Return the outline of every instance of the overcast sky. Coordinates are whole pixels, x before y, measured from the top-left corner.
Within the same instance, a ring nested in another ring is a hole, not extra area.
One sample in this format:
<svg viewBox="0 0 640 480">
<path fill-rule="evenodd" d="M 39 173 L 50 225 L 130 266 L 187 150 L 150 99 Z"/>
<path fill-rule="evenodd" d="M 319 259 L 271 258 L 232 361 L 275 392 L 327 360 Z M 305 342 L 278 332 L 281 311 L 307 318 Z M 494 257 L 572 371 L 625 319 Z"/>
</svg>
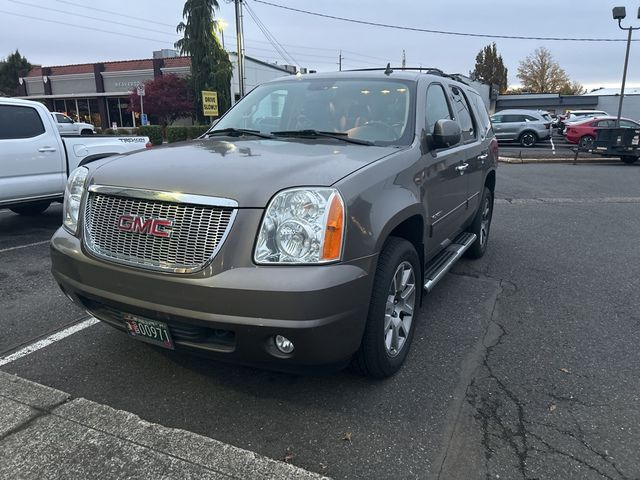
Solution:
<svg viewBox="0 0 640 480">
<path fill-rule="evenodd" d="M 153 50 L 172 47 L 176 39 L 175 26 L 180 21 L 184 2 L 177 0 L 112 0 L 105 2 L 90 0 L 0 0 L 0 56 L 5 56 L 17 48 L 32 63 L 46 66 L 101 61 L 150 58 Z M 468 33 L 546 37 L 577 37 L 626 39 L 626 32 L 619 30 L 611 15 L 612 6 L 627 6 L 625 25 L 640 26 L 637 15 L 640 2 L 597 0 L 567 0 L 536 2 L 517 0 L 404 0 L 268 0 L 273 3 L 330 15 L 417 28 Z M 342 48 L 344 69 L 384 66 L 387 61 L 399 65 L 404 48 L 408 66 L 433 66 L 449 72 L 466 73 L 473 69 L 476 53 L 492 39 L 406 31 L 357 24 L 284 10 L 250 0 L 245 0 L 258 18 L 299 65 L 321 71 L 337 70 L 338 54 Z M 540 46 L 546 46 L 572 79 L 590 88 L 620 86 L 626 42 L 581 42 L 495 39 L 509 72 L 509 84 L 517 86 L 517 63 Z M 287 63 L 269 43 L 252 18 L 245 9 L 244 26 L 247 55 L 269 62 Z M 227 0 L 218 0 L 221 5 L 215 16 L 229 22 L 224 34 L 226 49 L 235 49 L 235 24 L 234 5 Z M 640 86 L 640 41 L 632 43 L 628 80 L 629 86 Z"/>
</svg>

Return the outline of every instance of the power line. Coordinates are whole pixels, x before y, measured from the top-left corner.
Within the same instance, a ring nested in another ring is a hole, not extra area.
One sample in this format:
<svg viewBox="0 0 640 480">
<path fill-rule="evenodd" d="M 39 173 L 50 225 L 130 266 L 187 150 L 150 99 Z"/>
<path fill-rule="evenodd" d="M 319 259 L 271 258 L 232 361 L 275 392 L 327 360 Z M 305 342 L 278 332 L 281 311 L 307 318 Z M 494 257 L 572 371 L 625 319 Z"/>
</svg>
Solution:
<svg viewBox="0 0 640 480">
<path fill-rule="evenodd" d="M 87 6 L 80 3 L 74 2 L 67 0 L 57 0 L 58 2 L 67 4 L 87 9 L 94 11 L 105 13 L 122 17 L 122 12 L 111 11 L 109 10 L 97 8 L 92 5 L 91 6 Z M 164 23 L 150 20 L 138 17 L 127 16 L 129 18 L 145 22 L 173 28 L 177 27 L 174 25 Z"/>
<path fill-rule="evenodd" d="M 275 37 L 252 9 L 248 4 L 245 4 L 247 11 L 258 26 L 265 36 L 279 52 L 282 56 L 284 54 L 283 58 L 288 62 L 290 62 L 300 67 L 300 65 L 287 51 L 278 41 Z"/>
<path fill-rule="evenodd" d="M 138 25 L 130 24 L 111 20 L 107 20 L 96 17 L 89 16 L 57 9 L 46 7 L 17 0 L 8 0 L 9 2 L 26 6 L 38 8 L 42 10 L 47 10 L 60 13 L 67 15 L 71 15 L 75 17 L 85 18 L 95 20 L 100 22 L 104 22 L 136 29 L 148 31 L 158 33 L 169 36 L 175 37 L 176 35 L 167 33 L 159 30 L 142 27 Z"/>
<path fill-rule="evenodd" d="M 255 2 L 282 9 L 314 16 L 347 22 L 372 26 L 401 30 L 436 34 L 468 37 L 500 39 L 525 40 L 558 41 L 589 42 L 626 42 L 626 39 L 603 38 L 583 38 L 561 37 L 548 37 L 520 36 L 489 34 L 484 34 L 450 31 L 426 29 L 390 24 L 380 23 L 349 18 L 309 11 L 272 3 L 264 0 L 253 0 Z"/>
<path fill-rule="evenodd" d="M 2 10 L 0 10 L 0 13 L 4 13 L 10 15 L 26 18 L 59 25 L 64 25 L 76 28 L 78 28 L 95 32 L 96 31 L 110 34 L 132 38 L 142 40 L 151 41 L 159 43 L 167 43 L 167 40 L 161 40 L 144 37 L 118 32 L 92 27 L 89 27 L 56 20 L 45 19 L 28 15 L 21 14 Z"/>
</svg>

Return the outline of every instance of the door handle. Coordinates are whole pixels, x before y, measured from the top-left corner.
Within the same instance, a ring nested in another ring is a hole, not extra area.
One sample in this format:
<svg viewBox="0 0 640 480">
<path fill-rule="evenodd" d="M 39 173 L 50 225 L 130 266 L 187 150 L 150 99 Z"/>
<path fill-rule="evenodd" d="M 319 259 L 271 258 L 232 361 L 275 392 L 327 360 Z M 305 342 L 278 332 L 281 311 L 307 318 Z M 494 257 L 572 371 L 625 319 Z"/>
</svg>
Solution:
<svg viewBox="0 0 640 480">
<path fill-rule="evenodd" d="M 480 155 L 477 158 L 478 160 L 483 161 L 487 159 L 489 154 L 485 153 Z"/>
<path fill-rule="evenodd" d="M 52 147 L 43 147 L 37 150 L 42 153 L 49 152 L 56 152 L 56 148 Z"/>
<path fill-rule="evenodd" d="M 455 167 L 455 170 L 461 174 L 461 176 L 464 172 L 469 166 L 469 164 L 465 163 Z"/>
</svg>

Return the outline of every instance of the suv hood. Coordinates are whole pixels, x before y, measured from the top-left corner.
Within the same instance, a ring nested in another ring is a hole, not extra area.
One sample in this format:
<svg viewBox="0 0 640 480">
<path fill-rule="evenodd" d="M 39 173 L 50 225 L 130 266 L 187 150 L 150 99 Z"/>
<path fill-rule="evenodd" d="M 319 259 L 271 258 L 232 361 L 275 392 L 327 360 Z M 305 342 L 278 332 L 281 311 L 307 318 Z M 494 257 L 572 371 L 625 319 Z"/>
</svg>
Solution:
<svg viewBox="0 0 640 480">
<path fill-rule="evenodd" d="M 218 139 L 202 139 L 179 145 L 157 148 L 107 160 L 93 172 L 90 183 L 94 184 L 222 197 L 236 200 L 241 208 L 264 208 L 273 195 L 283 189 L 300 186 L 329 186 L 363 166 L 398 151 L 398 147 L 365 146 L 330 140 L 247 140 L 226 141 Z"/>
</svg>

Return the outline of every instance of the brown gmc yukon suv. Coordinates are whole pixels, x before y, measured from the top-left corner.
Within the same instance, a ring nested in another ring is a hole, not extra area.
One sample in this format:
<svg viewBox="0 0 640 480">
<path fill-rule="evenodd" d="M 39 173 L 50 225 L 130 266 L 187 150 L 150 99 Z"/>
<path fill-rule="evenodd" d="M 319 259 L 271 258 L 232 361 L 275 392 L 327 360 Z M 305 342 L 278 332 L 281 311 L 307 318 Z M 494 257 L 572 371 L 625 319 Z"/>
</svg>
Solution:
<svg viewBox="0 0 640 480">
<path fill-rule="evenodd" d="M 365 374 L 382 377 L 395 373 L 406 358 L 413 336 L 423 292 L 428 292 L 463 254 L 478 259 L 486 250 L 492 216 L 498 148 L 483 101 L 476 91 L 458 78 L 434 71 L 387 70 L 317 74 L 278 79 L 258 86 L 232 108 L 202 138 L 184 144 L 95 161 L 73 171 L 65 190 L 64 223 L 51 240 L 53 274 L 64 293 L 98 319 L 138 339 L 169 349 L 205 353 L 221 359 L 279 369 L 353 365 Z"/>
</svg>

